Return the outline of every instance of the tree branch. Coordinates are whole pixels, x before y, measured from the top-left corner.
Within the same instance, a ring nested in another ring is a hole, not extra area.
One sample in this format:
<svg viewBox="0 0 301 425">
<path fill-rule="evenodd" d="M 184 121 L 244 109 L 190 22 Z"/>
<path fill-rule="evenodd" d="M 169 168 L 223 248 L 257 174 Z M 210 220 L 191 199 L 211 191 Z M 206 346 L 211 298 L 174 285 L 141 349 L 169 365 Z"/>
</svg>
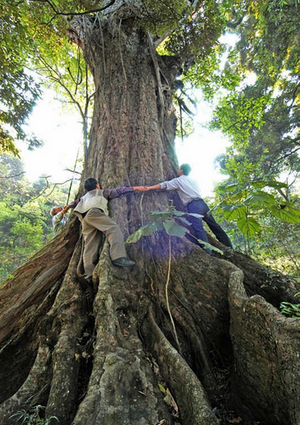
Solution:
<svg viewBox="0 0 301 425">
<path fill-rule="evenodd" d="M 9 179 L 17 177 L 23 174 L 25 174 L 24 170 L 23 172 L 21 172 L 15 175 L 3 176 L 4 177 L 0 176 L 0 179 Z"/>
<path fill-rule="evenodd" d="M 73 170 L 71 170 L 67 168 L 64 170 L 67 171 L 81 175 L 81 172 L 80 172 Z"/>
<path fill-rule="evenodd" d="M 58 10 L 53 4 L 50 0 L 30 0 L 30 1 L 38 3 L 45 3 L 49 5 L 56 15 L 67 16 L 80 16 L 94 13 L 101 12 L 105 10 L 111 6 L 115 3 L 115 0 L 111 0 L 110 3 L 105 6 L 101 8 L 94 9 L 82 12 L 63 12 Z"/>
<path fill-rule="evenodd" d="M 276 163 L 277 161 L 277 163 L 290 156 L 297 152 L 300 148 L 300 147 L 299 145 L 296 149 L 290 152 L 285 155 L 284 155 L 278 159 L 277 159 Z"/>
</svg>

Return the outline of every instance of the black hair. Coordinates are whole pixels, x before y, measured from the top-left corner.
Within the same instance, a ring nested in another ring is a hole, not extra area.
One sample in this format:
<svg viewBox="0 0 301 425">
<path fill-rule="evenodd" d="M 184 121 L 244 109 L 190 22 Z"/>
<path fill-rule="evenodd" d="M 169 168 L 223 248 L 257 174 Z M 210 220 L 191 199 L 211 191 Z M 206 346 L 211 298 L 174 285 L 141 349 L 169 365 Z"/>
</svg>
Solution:
<svg viewBox="0 0 301 425">
<path fill-rule="evenodd" d="M 92 190 L 96 189 L 97 184 L 98 184 L 96 179 L 92 178 L 89 178 L 85 180 L 84 185 L 85 190 L 88 192 Z"/>
<path fill-rule="evenodd" d="M 189 164 L 182 164 L 180 167 L 180 168 L 183 172 L 184 175 L 189 175 L 190 171 L 191 173 L 191 168 Z"/>
</svg>

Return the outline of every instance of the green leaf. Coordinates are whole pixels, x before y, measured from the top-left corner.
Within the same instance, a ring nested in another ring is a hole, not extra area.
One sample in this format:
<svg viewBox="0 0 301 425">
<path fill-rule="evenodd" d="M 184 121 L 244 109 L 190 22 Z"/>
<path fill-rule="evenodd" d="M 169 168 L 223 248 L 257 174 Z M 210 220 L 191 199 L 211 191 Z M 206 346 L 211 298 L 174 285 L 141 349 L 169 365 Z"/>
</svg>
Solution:
<svg viewBox="0 0 301 425">
<path fill-rule="evenodd" d="M 178 217 L 178 220 L 182 221 L 184 224 L 191 226 L 193 224 L 191 223 L 186 219 L 183 217 Z"/>
<path fill-rule="evenodd" d="M 244 205 L 240 204 L 231 205 L 229 204 L 222 204 L 220 207 L 223 209 L 226 219 L 230 221 L 230 220 L 234 220 L 243 218 L 245 215 L 247 211 L 246 207 Z"/>
<path fill-rule="evenodd" d="M 266 181 L 260 180 L 262 181 L 256 181 L 251 183 L 254 188 L 260 188 L 267 187 L 271 187 L 277 189 L 286 188 L 289 186 L 285 183 L 274 180 Z"/>
<path fill-rule="evenodd" d="M 213 251 L 217 252 L 221 255 L 223 255 L 223 251 L 216 247 L 212 245 L 208 242 L 206 242 L 200 239 L 197 239 L 197 240 L 205 249 L 209 249 Z"/>
<path fill-rule="evenodd" d="M 187 214 L 186 212 L 182 212 L 175 209 L 174 211 L 173 209 L 173 215 L 179 217 Z"/>
<path fill-rule="evenodd" d="M 172 212 L 170 211 L 150 211 L 148 214 L 149 218 L 156 221 L 160 220 L 164 220 L 172 216 Z"/>
<path fill-rule="evenodd" d="M 233 191 L 237 191 L 239 190 L 240 192 L 240 188 L 239 185 L 230 183 L 228 182 L 224 182 L 226 183 L 222 183 L 219 185 L 219 189 L 222 191 L 229 191 L 229 192 Z"/>
<path fill-rule="evenodd" d="M 258 191 L 258 192 L 247 197 L 244 202 L 249 205 L 255 206 L 260 205 L 264 205 L 262 204 L 269 205 L 274 205 L 276 202 L 276 200 L 274 196 L 265 192 L 261 191 Z"/>
<path fill-rule="evenodd" d="M 167 220 L 162 223 L 167 234 L 171 236 L 176 236 L 182 238 L 185 234 L 189 232 L 187 228 L 183 226 L 177 224 L 173 221 L 171 220 Z"/>
<path fill-rule="evenodd" d="M 278 206 L 275 205 L 270 208 L 270 212 L 276 217 L 277 217 L 286 222 L 296 224 L 300 222 L 300 211 L 293 206 L 294 205 L 288 202 Z"/>
<path fill-rule="evenodd" d="M 136 242 L 144 236 L 148 236 L 157 231 L 162 230 L 163 230 L 163 227 L 161 223 L 156 223 L 152 222 L 154 223 L 147 224 L 141 227 L 135 232 L 128 237 L 126 241 L 128 243 L 134 243 Z"/>
<path fill-rule="evenodd" d="M 200 214 L 194 213 L 187 213 L 185 214 L 191 216 L 201 219 L 203 219 L 204 216 Z"/>
<path fill-rule="evenodd" d="M 256 233 L 260 230 L 260 225 L 254 218 L 250 217 L 246 218 L 245 216 L 237 221 L 237 224 L 239 228 L 242 232 L 244 234 L 250 236 Z"/>
<path fill-rule="evenodd" d="M 162 393 L 165 394 L 166 394 L 166 390 L 162 384 L 158 383 L 159 388 Z"/>
<path fill-rule="evenodd" d="M 173 399 L 171 395 L 172 394 L 166 393 L 168 394 L 164 397 L 164 401 L 168 406 L 172 407 L 173 405 Z"/>
</svg>

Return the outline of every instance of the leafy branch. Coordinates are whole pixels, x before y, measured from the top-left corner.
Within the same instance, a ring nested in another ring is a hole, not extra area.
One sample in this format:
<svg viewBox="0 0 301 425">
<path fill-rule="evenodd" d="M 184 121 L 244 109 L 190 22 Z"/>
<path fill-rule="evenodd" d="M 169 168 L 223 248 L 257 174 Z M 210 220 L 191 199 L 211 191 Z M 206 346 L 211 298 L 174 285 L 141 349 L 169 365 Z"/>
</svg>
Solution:
<svg viewBox="0 0 301 425">
<path fill-rule="evenodd" d="M 267 181 L 259 180 L 257 181 L 249 182 L 247 186 L 230 182 L 223 183 L 219 187 L 219 191 L 223 199 L 213 210 L 219 208 L 223 211 L 225 218 L 229 221 L 235 222 L 237 226 L 244 236 L 249 247 L 250 236 L 251 237 L 263 229 L 258 219 L 259 218 L 268 214 L 287 223 L 296 224 L 300 223 L 300 213 L 299 209 L 295 207 L 294 203 L 289 201 L 289 197 L 282 192 L 283 189 L 288 189 L 288 184 L 272 180 Z M 271 189 L 273 189 L 278 193 L 286 197 L 281 200 L 273 194 Z"/>
<path fill-rule="evenodd" d="M 203 216 L 199 214 L 189 213 L 183 212 L 176 210 L 174 206 L 169 206 L 167 211 L 150 211 L 148 214 L 149 218 L 154 221 L 142 226 L 135 232 L 128 237 L 126 241 L 128 243 L 135 243 L 143 237 L 152 235 L 155 232 L 160 231 L 164 231 L 169 236 L 174 236 L 182 238 L 186 235 L 189 235 L 197 241 L 202 247 L 206 249 L 208 248 L 217 252 L 222 255 L 223 252 L 209 243 L 199 239 L 193 235 L 190 231 L 186 226 L 191 226 L 191 223 L 184 216 L 192 216 L 202 220 Z"/>
</svg>

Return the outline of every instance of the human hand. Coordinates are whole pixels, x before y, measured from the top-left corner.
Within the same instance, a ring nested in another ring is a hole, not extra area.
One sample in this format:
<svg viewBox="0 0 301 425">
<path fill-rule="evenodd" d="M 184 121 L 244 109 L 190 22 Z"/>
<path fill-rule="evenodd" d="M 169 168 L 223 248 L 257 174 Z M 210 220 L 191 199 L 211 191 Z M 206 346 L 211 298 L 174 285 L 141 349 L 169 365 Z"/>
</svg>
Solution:
<svg viewBox="0 0 301 425">
<path fill-rule="evenodd" d="M 68 211 L 70 207 L 68 206 L 70 205 L 67 205 L 63 207 L 62 212 L 64 214 Z"/>
<path fill-rule="evenodd" d="M 135 186 L 137 187 L 133 187 L 134 191 L 139 191 L 143 192 L 147 190 L 147 187 L 145 186 Z"/>
</svg>

